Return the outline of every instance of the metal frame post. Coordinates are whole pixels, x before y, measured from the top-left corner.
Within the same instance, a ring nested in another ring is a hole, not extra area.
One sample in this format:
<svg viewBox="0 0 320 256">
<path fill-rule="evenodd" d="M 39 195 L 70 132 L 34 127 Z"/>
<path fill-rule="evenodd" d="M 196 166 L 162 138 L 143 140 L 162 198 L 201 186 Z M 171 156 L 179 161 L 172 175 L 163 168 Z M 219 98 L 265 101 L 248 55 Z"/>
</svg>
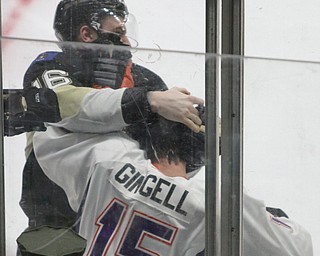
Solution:
<svg viewBox="0 0 320 256">
<path fill-rule="evenodd" d="M 206 155 L 207 159 L 206 184 L 206 256 L 241 256 L 242 244 L 242 128 L 242 74 L 243 70 L 242 59 L 238 57 L 243 54 L 243 20 L 244 13 L 243 4 L 244 0 L 206 0 L 206 52 L 208 57 L 206 61 L 206 104 L 207 112 L 206 135 Z M 220 105 L 221 107 L 221 119 L 222 123 L 221 132 L 221 171 L 218 167 L 218 149 L 217 118 Z M 221 88 L 221 105 L 218 99 L 219 87 Z M 217 53 L 214 57 L 208 54 Z"/>
<path fill-rule="evenodd" d="M 243 82 L 243 67 L 242 63 L 243 47 L 243 18 L 244 14 L 243 9 L 243 4 L 244 0 L 223 0 L 222 5 L 222 19 L 221 23 L 222 41 L 221 87 L 221 111 L 222 125 L 221 148 L 221 246 L 221 255 L 228 256 L 239 256 L 242 252 L 242 199 L 243 179 L 242 166 L 242 118 L 243 104 L 242 100 L 243 94 L 242 90 Z M 223 56 L 226 54 L 231 56 Z"/>
<path fill-rule="evenodd" d="M 0 100 L 1 107 L 0 126 L 1 137 L 0 146 L 0 159 L 1 163 L 0 170 L 0 255 L 6 256 L 6 247 L 5 226 L 5 196 L 4 163 L 4 142 L 3 121 L 4 114 L 3 111 L 3 98 L 1 95 Z M 0 19 L 0 89 L 2 96 L 3 94 L 3 87 L 2 60 L 2 23 Z M 0 0 L 0 13 L 2 13 L 1 2 Z"/>
<path fill-rule="evenodd" d="M 220 203 L 219 178 L 218 158 L 219 150 L 219 139 L 217 123 L 218 111 L 219 110 L 218 101 L 217 66 L 218 67 L 216 58 L 213 54 L 218 52 L 218 26 L 217 24 L 219 7 L 217 1 L 207 0 L 206 5 L 206 60 L 205 67 L 206 113 L 206 182 L 206 251 L 206 255 L 209 256 L 219 255 L 220 249 L 220 216 L 218 211 Z"/>
</svg>

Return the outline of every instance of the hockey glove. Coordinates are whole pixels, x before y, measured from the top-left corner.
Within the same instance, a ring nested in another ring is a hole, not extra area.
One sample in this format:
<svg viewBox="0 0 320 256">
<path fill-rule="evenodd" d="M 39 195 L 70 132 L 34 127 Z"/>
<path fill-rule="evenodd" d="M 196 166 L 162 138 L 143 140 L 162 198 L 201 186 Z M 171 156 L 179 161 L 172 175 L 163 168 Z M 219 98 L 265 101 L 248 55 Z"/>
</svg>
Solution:
<svg viewBox="0 0 320 256">
<path fill-rule="evenodd" d="M 61 120 L 56 94 L 52 90 L 45 88 L 40 89 L 32 87 L 24 90 L 20 89 L 14 90 L 4 90 L 4 136 L 14 136 L 25 132 L 36 131 L 45 131 L 46 129 L 44 122 L 57 122 Z"/>
<path fill-rule="evenodd" d="M 110 54 L 104 54 L 99 57 L 93 59 L 93 84 L 97 87 L 101 88 L 105 87 L 109 87 L 115 89 L 120 88 L 125 74 L 126 68 L 132 56 L 130 51 L 126 49 L 113 49 Z"/>
<path fill-rule="evenodd" d="M 32 87 L 24 89 L 23 94 L 24 99 L 25 97 L 27 111 L 35 114 L 41 121 L 46 122 L 53 122 L 51 123 L 59 122 L 61 119 L 60 113 L 57 96 L 53 90 L 46 88 L 38 88 Z"/>
</svg>

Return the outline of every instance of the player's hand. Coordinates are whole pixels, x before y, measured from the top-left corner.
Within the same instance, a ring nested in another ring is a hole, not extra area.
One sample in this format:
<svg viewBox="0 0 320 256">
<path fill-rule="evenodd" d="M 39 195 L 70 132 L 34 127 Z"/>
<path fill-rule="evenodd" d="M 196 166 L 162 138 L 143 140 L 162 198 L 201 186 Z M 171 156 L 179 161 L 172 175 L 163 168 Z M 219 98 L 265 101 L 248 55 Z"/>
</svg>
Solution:
<svg viewBox="0 0 320 256">
<path fill-rule="evenodd" d="M 148 92 L 148 100 L 150 105 L 153 112 L 158 114 L 169 120 L 182 123 L 188 127 L 195 132 L 199 132 L 202 122 L 199 116 L 198 110 L 195 107 L 195 105 L 203 105 L 205 101 L 200 98 L 191 95 L 187 89 L 183 88 L 174 87 L 166 91 L 152 91 Z"/>
</svg>

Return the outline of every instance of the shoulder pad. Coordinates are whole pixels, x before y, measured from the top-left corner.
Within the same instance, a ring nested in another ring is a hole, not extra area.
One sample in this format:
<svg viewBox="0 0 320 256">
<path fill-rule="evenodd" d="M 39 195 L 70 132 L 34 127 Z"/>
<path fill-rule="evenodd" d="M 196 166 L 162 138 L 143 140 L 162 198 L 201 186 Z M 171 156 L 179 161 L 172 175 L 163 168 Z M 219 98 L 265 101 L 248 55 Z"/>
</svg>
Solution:
<svg viewBox="0 0 320 256">
<path fill-rule="evenodd" d="M 33 64 L 37 62 L 42 62 L 51 61 L 55 59 L 56 57 L 60 52 L 49 51 L 47 52 L 42 53 L 33 61 L 32 65 Z"/>
</svg>

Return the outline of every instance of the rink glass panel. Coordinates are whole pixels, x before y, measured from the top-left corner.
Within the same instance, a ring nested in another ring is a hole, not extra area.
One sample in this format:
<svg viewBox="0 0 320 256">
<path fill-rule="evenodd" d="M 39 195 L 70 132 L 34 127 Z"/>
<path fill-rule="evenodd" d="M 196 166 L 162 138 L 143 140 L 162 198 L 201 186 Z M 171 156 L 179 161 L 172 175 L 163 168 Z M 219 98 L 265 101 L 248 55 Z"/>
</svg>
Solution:
<svg viewBox="0 0 320 256">
<path fill-rule="evenodd" d="M 244 189 L 254 197 L 264 200 L 266 205 L 270 207 L 280 208 L 292 219 L 308 230 L 312 236 L 314 251 L 314 255 L 319 255 L 320 251 L 319 243 L 320 235 L 318 230 L 320 207 L 318 196 L 320 189 L 318 183 L 319 179 L 320 153 L 320 140 L 319 129 L 320 125 L 319 112 L 319 105 L 320 89 L 319 85 L 320 73 L 320 63 L 315 63 L 245 58 L 244 63 L 244 127 L 243 131 L 244 139 L 243 169 L 244 173 Z"/>
<path fill-rule="evenodd" d="M 320 76 L 320 67 L 319 63 L 297 62 L 264 59 L 206 56 L 193 53 L 179 53 L 156 50 L 140 50 L 133 50 L 134 61 L 149 68 L 159 74 L 170 87 L 175 86 L 186 87 L 190 92 L 199 97 L 205 97 L 205 59 L 213 58 L 220 61 L 222 65 L 233 60 L 243 63 L 243 155 L 243 180 L 244 188 L 250 195 L 265 201 L 266 205 L 284 210 L 289 216 L 307 229 L 312 235 L 315 255 L 319 252 L 318 243 L 320 239 L 319 234 L 316 228 L 320 211 L 316 195 L 319 194 L 318 175 L 320 140 L 318 129 L 320 122 L 318 118 L 319 114 L 318 101 L 320 94 L 318 83 Z M 16 238 L 27 226 L 27 220 L 19 206 L 21 191 L 22 171 L 25 160 L 24 152 L 25 140 L 24 134 L 13 137 L 5 138 L 5 156 L 6 236 L 6 246 L 7 254 L 11 255 L 16 249 Z M 5 47 L 3 54 L 3 79 L 4 89 L 17 89 L 22 88 L 23 75 L 29 64 L 40 52 L 48 50 L 59 50 L 56 44 L 52 43 L 20 40 L 3 40 Z"/>
<path fill-rule="evenodd" d="M 320 147 L 319 143 L 320 138 L 318 130 L 320 123 L 319 118 L 319 101 L 320 91 L 319 87 L 320 69 L 320 63 L 312 62 L 268 59 L 232 56 L 212 56 L 208 55 L 206 59 L 214 58 L 221 71 L 217 70 L 216 75 L 218 82 L 222 82 L 218 91 L 222 92 L 227 85 L 224 78 L 226 74 L 231 75 L 234 83 L 243 85 L 236 88 L 227 100 L 243 102 L 237 106 L 235 104 L 226 117 L 222 117 L 222 148 L 229 147 L 223 144 L 226 139 L 238 143 L 240 152 L 231 150 L 231 155 L 225 155 L 222 149 L 222 166 L 219 173 L 222 186 L 226 184 L 225 174 L 231 171 L 225 167 L 233 166 L 233 161 L 228 165 L 223 165 L 223 159 L 239 160 L 235 156 L 240 156 L 240 162 L 239 169 L 234 171 L 230 186 L 236 187 L 235 183 L 239 182 L 245 192 L 251 196 L 263 201 L 267 207 L 278 208 L 282 210 L 294 221 L 303 227 L 311 234 L 313 245 L 314 255 L 319 255 L 319 234 L 317 226 L 320 210 L 317 196 L 320 192 L 318 184 L 319 176 L 318 172 Z M 241 128 L 238 132 L 233 126 L 235 132 L 230 134 L 228 130 L 224 130 L 224 122 L 228 122 L 237 117 L 238 112 L 242 115 L 241 122 Z M 219 103 L 220 114 L 224 112 L 223 107 L 229 104 L 222 96 Z M 222 198 L 229 196 L 231 203 L 233 198 L 237 198 L 237 192 L 230 189 L 231 193 L 227 195 L 221 194 Z M 235 75 L 241 65 L 242 78 Z M 221 201 L 221 206 L 222 216 L 225 202 Z M 235 95 L 241 98 L 236 100 Z"/>
<path fill-rule="evenodd" d="M 169 87 L 177 86 L 186 88 L 194 95 L 201 98 L 205 98 L 205 67 L 205 57 L 203 54 L 189 53 L 180 53 L 161 51 L 160 49 L 154 50 L 132 49 L 134 63 L 136 63 L 146 67 L 160 75 Z M 19 205 L 19 201 L 21 196 L 22 180 L 22 172 L 25 161 L 25 154 L 24 150 L 26 142 L 26 135 L 23 134 L 12 137 L 4 137 L 4 160 L 5 182 L 6 248 L 7 255 L 12 255 L 16 250 L 16 239 L 28 225 L 26 217 Z M 60 50 L 56 43 L 50 42 L 42 42 L 30 40 L 22 40 L 2 39 L 5 46 L 3 53 L 3 79 L 4 89 L 19 89 L 23 88 L 23 77 L 26 70 L 30 64 L 41 52 L 48 51 L 58 51 Z"/>
</svg>

